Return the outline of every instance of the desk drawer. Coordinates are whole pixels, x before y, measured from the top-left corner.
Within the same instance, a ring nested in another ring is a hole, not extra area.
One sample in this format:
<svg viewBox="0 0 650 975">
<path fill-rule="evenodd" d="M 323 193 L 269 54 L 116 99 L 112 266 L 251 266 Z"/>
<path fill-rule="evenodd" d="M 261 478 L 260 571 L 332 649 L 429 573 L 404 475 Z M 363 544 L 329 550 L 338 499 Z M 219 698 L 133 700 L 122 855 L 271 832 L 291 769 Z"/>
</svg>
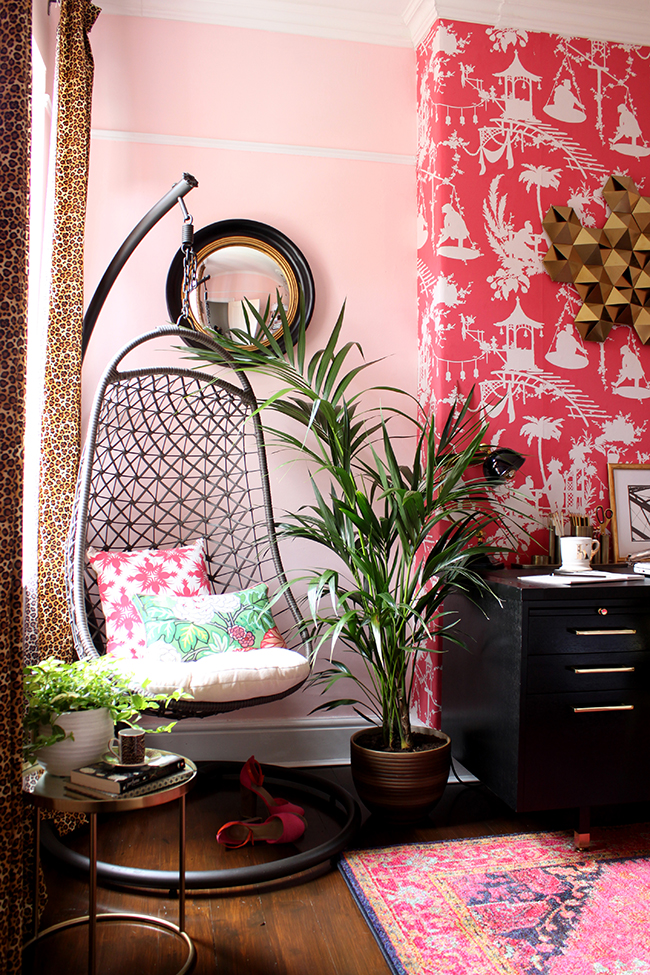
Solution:
<svg viewBox="0 0 650 975">
<path fill-rule="evenodd" d="M 527 728 L 536 722 L 546 725 L 561 748 L 570 748 L 574 734 L 590 726 L 604 731 L 609 724 L 621 727 L 636 723 L 642 714 L 646 722 L 650 717 L 650 692 L 646 689 L 617 689 L 602 691 L 590 691 L 566 693 L 529 695 L 526 700 Z M 648 751 L 647 742 L 637 742 L 645 755 Z"/>
<path fill-rule="evenodd" d="M 602 604 L 567 613 L 550 610 L 531 610 L 528 619 L 528 654 L 569 654 L 619 652 L 637 652 L 650 649 L 650 611 L 634 609 L 620 611 Z"/>
<path fill-rule="evenodd" d="M 647 691 L 616 691 L 567 694 L 532 695 L 526 699 L 526 716 L 523 734 L 525 798 L 525 808 L 552 808 L 650 800 L 650 779 L 647 774 L 650 725 L 650 710 Z"/>
<path fill-rule="evenodd" d="M 609 653 L 553 654 L 532 656 L 528 659 L 527 680 L 527 693 L 546 693 L 600 691 L 619 689 L 642 689 L 650 687 L 650 653 L 618 651 Z"/>
</svg>

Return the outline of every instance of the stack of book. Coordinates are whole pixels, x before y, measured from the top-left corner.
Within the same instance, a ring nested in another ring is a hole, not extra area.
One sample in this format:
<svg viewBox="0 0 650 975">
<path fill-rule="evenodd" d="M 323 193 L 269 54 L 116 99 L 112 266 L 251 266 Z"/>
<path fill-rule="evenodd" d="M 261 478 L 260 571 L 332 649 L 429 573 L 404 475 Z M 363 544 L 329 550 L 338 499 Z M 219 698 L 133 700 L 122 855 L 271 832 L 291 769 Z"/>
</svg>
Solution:
<svg viewBox="0 0 650 975">
<path fill-rule="evenodd" d="M 70 781 L 65 786 L 65 793 L 71 797 L 84 798 L 117 798 L 128 795 L 132 797 L 170 788 L 189 779 L 193 774 L 192 769 L 186 769 L 185 759 L 181 756 L 169 753 L 158 753 L 151 757 L 145 765 L 137 766 L 132 769 L 102 761 L 73 770 L 70 776 Z"/>
</svg>

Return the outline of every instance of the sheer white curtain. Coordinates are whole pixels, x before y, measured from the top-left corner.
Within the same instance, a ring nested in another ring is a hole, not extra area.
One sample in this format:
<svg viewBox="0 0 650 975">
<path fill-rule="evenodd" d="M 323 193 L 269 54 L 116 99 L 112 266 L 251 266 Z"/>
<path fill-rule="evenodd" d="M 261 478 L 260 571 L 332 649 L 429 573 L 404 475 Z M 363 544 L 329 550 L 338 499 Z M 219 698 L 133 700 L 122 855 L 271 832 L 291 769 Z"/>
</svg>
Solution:
<svg viewBox="0 0 650 975">
<path fill-rule="evenodd" d="M 48 72 L 46 62 L 49 56 L 47 32 L 42 31 L 39 38 L 32 36 L 32 118 L 31 135 L 29 285 L 26 406 L 23 533 L 24 646 L 26 664 L 38 661 L 37 623 L 38 495 L 42 407 L 51 255 L 53 190 L 54 186 L 54 154 L 51 150 L 53 109 L 47 83 Z M 58 8 L 52 7 L 52 15 L 58 22 Z"/>
<path fill-rule="evenodd" d="M 54 655 L 71 660 L 73 653 L 65 592 L 64 551 L 74 493 L 80 448 L 81 342 L 84 306 L 83 263 L 92 90 L 94 67 L 88 35 L 100 10 L 87 0 L 61 0 L 57 33 L 56 61 L 47 188 L 44 195 L 42 249 L 35 240 L 33 250 L 34 285 L 31 299 L 29 382 L 29 453 L 25 478 L 29 493 L 26 511 L 25 640 L 29 660 Z M 40 118 L 34 122 L 45 130 L 44 106 L 35 104 Z M 35 233 L 38 238 L 38 218 L 35 214 Z M 41 174 L 45 164 L 41 155 Z"/>
</svg>

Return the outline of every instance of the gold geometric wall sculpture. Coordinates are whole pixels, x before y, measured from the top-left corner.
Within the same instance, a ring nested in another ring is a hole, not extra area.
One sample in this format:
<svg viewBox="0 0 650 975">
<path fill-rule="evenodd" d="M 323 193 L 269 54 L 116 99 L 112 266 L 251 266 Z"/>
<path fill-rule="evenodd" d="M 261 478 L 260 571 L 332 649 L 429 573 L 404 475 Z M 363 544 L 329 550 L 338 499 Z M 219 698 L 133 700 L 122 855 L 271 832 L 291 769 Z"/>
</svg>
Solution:
<svg viewBox="0 0 650 975">
<path fill-rule="evenodd" d="M 542 224 L 552 244 L 542 261 L 553 281 L 573 282 L 583 303 L 575 318 L 575 324 L 584 340 L 604 342 L 614 324 L 625 324 L 633 326 L 643 345 L 650 339 L 650 197 L 641 196 L 630 177 L 612 175 L 603 189 L 603 196 L 611 212 L 602 230 L 582 226 L 572 207 L 551 207 Z"/>
</svg>

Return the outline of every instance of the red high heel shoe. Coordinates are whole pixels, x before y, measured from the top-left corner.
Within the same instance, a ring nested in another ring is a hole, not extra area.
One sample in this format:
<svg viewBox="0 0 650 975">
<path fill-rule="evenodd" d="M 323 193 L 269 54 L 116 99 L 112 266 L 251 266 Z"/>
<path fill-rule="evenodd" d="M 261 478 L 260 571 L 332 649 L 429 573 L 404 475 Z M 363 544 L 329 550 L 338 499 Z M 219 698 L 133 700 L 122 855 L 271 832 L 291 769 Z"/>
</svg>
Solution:
<svg viewBox="0 0 650 975">
<path fill-rule="evenodd" d="M 298 840 L 304 833 L 307 824 L 303 817 L 285 812 L 272 814 L 264 823 L 229 822 L 223 825 L 216 835 L 217 842 L 231 849 L 239 848 L 250 842 L 254 845 L 256 840 L 262 840 L 270 844 L 287 843 L 292 843 Z"/>
<path fill-rule="evenodd" d="M 257 795 L 262 799 L 270 813 L 289 813 L 300 817 L 304 816 L 304 809 L 282 798 L 274 799 L 263 786 L 264 777 L 261 767 L 252 755 L 244 765 L 240 773 L 240 781 L 243 797 L 245 789 Z"/>
</svg>

